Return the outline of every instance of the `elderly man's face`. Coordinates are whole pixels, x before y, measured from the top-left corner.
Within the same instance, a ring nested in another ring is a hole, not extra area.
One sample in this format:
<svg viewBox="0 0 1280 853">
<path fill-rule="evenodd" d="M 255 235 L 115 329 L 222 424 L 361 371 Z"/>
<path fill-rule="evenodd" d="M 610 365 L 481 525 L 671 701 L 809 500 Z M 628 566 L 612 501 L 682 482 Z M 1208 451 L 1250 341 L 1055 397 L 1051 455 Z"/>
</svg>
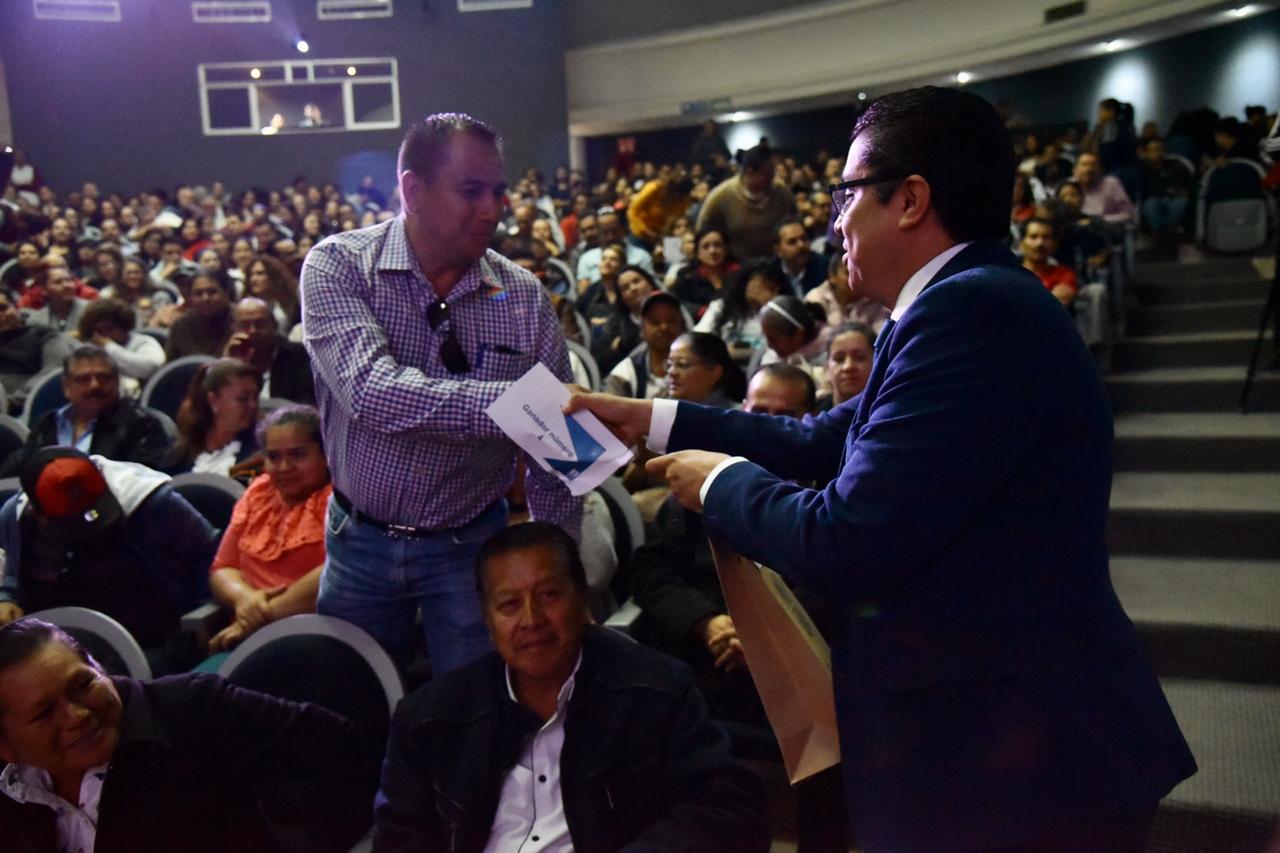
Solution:
<svg viewBox="0 0 1280 853">
<path fill-rule="evenodd" d="M 236 305 L 233 316 L 233 331 L 247 335 L 246 341 L 252 349 L 264 349 L 268 347 L 275 336 L 277 329 L 277 324 L 268 305 L 251 303 Z"/>
<path fill-rule="evenodd" d="M 495 648 L 511 670 L 518 687 L 522 679 L 527 683 L 565 682 L 576 663 L 588 617 L 586 603 L 563 570 L 557 565 L 556 556 L 549 547 L 536 546 L 500 554 L 490 559 L 485 570 L 485 617 Z"/>
<path fill-rule="evenodd" d="M 29 659 L 0 672 L 0 760 L 46 770 L 60 792 L 74 788 L 86 771 L 109 762 L 118 742 L 123 711 L 121 699 L 113 684 L 105 675 L 82 660 L 72 649 L 60 642 L 52 641 L 47 643 Z"/>
</svg>

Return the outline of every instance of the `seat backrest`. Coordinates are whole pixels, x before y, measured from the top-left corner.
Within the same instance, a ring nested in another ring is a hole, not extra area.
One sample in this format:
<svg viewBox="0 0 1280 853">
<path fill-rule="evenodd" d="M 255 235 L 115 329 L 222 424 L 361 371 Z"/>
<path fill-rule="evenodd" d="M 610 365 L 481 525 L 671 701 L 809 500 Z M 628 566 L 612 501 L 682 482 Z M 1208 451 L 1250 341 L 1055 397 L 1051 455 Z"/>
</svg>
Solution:
<svg viewBox="0 0 1280 853">
<path fill-rule="evenodd" d="M 618 561 L 618 566 L 615 575 L 615 583 L 625 589 L 629 581 L 629 561 L 634 551 L 645 543 L 645 534 L 644 520 L 634 499 L 617 477 L 610 477 L 594 490 L 604 499 L 614 524 L 614 543 Z"/>
<path fill-rule="evenodd" d="M 1239 159 L 1233 159 L 1212 168 L 1204 175 L 1202 196 L 1208 204 L 1224 200 L 1265 199 L 1265 193 L 1262 187 L 1263 173 L 1261 167 L 1251 161 Z"/>
<path fill-rule="evenodd" d="M 34 426 L 46 414 L 59 408 L 68 402 L 62 388 L 62 369 L 54 368 L 41 374 L 36 377 L 24 402 L 21 419 L 29 427 Z"/>
<path fill-rule="evenodd" d="M 565 343 L 571 353 L 576 355 L 583 365 L 591 382 L 590 389 L 595 392 L 601 390 L 601 373 L 595 358 L 587 347 L 574 341 L 566 339 Z"/>
<path fill-rule="evenodd" d="M 0 461 L 6 458 L 13 452 L 23 446 L 27 438 L 29 431 L 28 427 L 17 419 L 7 414 L 0 414 Z"/>
<path fill-rule="evenodd" d="M 91 609 L 73 606 L 53 608 L 28 614 L 60 627 L 82 644 L 110 675 L 122 675 L 141 680 L 150 680 L 152 676 L 150 665 L 141 647 L 123 625 L 111 617 Z"/>
<path fill-rule="evenodd" d="M 196 373 L 202 365 L 215 360 L 209 355 L 193 355 L 179 358 L 160 367 L 147 382 L 142 391 L 140 402 L 143 406 L 157 409 L 164 412 L 174 419 Z"/>
<path fill-rule="evenodd" d="M 170 485 L 207 520 L 211 525 L 219 530 L 225 530 L 229 524 L 234 506 L 245 491 L 245 487 L 237 481 L 223 475 L 206 473 L 184 473 L 174 477 Z"/>
<path fill-rule="evenodd" d="M 179 437 L 177 427 L 175 421 L 166 413 L 156 408 L 146 407 L 144 410 L 149 414 L 153 416 L 159 421 L 163 428 L 167 437 L 172 442 L 176 441 Z"/>
<path fill-rule="evenodd" d="M 21 489 L 20 477 L 15 476 L 6 478 L 0 479 L 0 507 Z"/>
<path fill-rule="evenodd" d="M 384 751 L 391 715 L 404 694 L 403 683 L 390 657 L 365 631 L 338 618 L 306 613 L 272 623 L 250 635 L 219 667 L 218 674 L 240 686 L 296 702 L 311 702 L 342 715 L 354 723 L 364 739 L 368 749 L 379 754 Z"/>
</svg>

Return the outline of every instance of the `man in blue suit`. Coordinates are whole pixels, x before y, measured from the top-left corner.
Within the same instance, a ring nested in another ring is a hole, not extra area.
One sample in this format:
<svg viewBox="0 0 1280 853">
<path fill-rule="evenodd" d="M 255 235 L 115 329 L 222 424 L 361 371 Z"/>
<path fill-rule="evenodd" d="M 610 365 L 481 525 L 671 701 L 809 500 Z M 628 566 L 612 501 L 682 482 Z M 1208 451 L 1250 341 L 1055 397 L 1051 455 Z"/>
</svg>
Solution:
<svg viewBox="0 0 1280 853">
<path fill-rule="evenodd" d="M 887 95 L 868 105 L 854 126 L 843 182 L 832 189 L 854 298 L 869 297 L 891 309 L 864 392 L 820 417 L 801 420 L 713 410 L 687 403 L 575 395 L 568 409 L 590 408 L 627 440 L 646 434 L 652 449 L 675 451 L 652 461 L 684 505 L 702 511 L 708 534 L 830 600 L 840 617 L 831 643 L 846 792 L 854 830 L 868 851 L 1141 851 L 1159 799 L 1195 770 L 1195 763 L 1110 583 L 1105 535 L 1111 475 L 1112 419 L 1100 380 L 1067 314 L 1000 242 L 1006 236 L 1015 162 L 1008 134 L 993 108 L 975 94 L 926 87 Z M 791 480 L 826 482 L 815 491 Z"/>
</svg>

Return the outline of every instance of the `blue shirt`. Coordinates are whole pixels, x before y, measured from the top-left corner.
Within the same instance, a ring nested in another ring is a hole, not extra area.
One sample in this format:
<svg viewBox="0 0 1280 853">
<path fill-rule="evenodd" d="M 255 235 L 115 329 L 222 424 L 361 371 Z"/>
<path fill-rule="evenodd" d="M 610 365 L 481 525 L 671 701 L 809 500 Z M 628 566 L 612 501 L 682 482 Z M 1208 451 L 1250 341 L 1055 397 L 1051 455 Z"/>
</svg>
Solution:
<svg viewBox="0 0 1280 853">
<path fill-rule="evenodd" d="M 72 405 L 68 403 L 54 412 L 58 445 L 74 447 L 83 452 L 88 453 L 91 445 L 96 424 L 96 419 L 90 422 L 85 432 L 80 436 L 79 440 L 75 440 L 75 424 L 71 415 Z"/>
</svg>

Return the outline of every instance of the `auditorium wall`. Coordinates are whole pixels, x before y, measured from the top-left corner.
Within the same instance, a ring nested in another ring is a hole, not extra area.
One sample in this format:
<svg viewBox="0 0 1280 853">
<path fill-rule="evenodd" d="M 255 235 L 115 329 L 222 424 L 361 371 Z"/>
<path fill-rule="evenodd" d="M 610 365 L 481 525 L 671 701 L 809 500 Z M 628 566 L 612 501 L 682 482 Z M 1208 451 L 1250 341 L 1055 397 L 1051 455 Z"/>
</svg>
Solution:
<svg viewBox="0 0 1280 853">
<path fill-rule="evenodd" d="M 114 24 L 35 20 L 29 2 L 15 3 L 0 27 L 0 53 L 4 56 L 15 144 L 24 149 L 56 188 L 65 189 L 91 179 L 121 190 L 221 179 L 231 188 L 280 184 L 301 173 L 316 181 L 356 177 L 371 171 L 386 188 L 394 177 L 394 152 L 403 130 L 323 132 L 270 136 L 203 136 L 196 71 L 198 63 L 393 56 L 398 59 L 401 124 L 434 111 L 465 110 L 491 123 L 504 135 L 511 172 L 533 163 L 547 169 L 567 159 L 564 36 L 559 2 L 539 3 L 538 8 L 460 14 L 456 2 L 397 2 L 393 19 L 318 21 L 315 0 L 273 0 L 273 21 L 265 24 L 194 24 L 189 2 L 123 2 L 123 20 Z M 312 48 L 304 58 L 293 46 L 301 34 Z"/>
<path fill-rule="evenodd" d="M 1097 102 L 1110 95 L 1134 103 L 1138 123 L 1154 118 L 1165 129 L 1183 109 L 1206 105 L 1222 113 L 1242 117 L 1245 103 L 1262 103 L 1272 112 L 1280 108 L 1280 10 L 1103 56 L 1002 78 L 975 82 L 969 87 L 993 102 L 1002 101 L 1034 126 L 1056 126 L 1093 121 Z M 776 149 L 807 158 L 822 148 L 840 148 L 846 141 L 858 104 L 852 95 L 846 105 L 807 111 L 760 116 L 722 124 L 722 133 L 731 148 L 747 147 L 765 135 Z M 665 163 L 685 159 L 698 128 L 690 126 L 635 133 L 639 157 Z M 587 137 L 584 148 L 589 172 L 598 177 L 613 159 L 618 134 Z"/>
</svg>

